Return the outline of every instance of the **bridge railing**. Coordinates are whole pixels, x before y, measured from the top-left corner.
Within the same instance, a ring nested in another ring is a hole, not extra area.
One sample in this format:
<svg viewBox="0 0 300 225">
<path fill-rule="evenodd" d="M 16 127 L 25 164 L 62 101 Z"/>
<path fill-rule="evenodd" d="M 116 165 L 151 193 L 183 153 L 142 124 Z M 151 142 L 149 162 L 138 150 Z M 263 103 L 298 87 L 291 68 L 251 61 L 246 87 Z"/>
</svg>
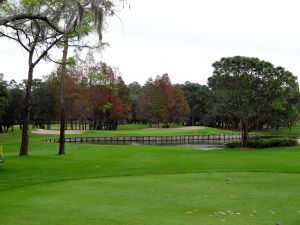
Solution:
<svg viewBox="0 0 300 225">
<path fill-rule="evenodd" d="M 225 134 L 219 134 L 197 135 L 175 136 L 122 136 L 100 137 L 73 137 L 65 138 L 65 143 L 85 143 L 104 144 L 108 144 L 113 143 L 111 144 L 126 143 L 145 143 L 149 142 L 154 143 L 178 143 L 185 142 L 210 141 L 228 142 L 234 140 L 239 140 L 243 137 L 241 133 L 227 133 Z M 45 139 L 44 142 L 59 143 L 59 137 L 54 139 Z M 257 136 L 254 134 L 249 134 L 250 139 Z"/>
</svg>

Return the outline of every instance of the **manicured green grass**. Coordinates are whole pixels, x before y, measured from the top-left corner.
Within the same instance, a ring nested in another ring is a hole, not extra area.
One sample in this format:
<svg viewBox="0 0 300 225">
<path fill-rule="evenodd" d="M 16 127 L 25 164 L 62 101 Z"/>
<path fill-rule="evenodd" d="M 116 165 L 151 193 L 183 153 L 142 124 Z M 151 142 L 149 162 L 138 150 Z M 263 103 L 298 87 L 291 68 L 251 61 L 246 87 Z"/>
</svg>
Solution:
<svg viewBox="0 0 300 225">
<path fill-rule="evenodd" d="M 159 128 L 149 128 L 149 125 L 145 124 L 127 124 L 123 125 L 119 125 L 118 130 L 114 131 L 100 130 L 87 130 L 82 133 L 84 134 L 76 135 L 68 135 L 74 137 L 74 136 L 81 137 L 115 136 L 170 136 L 191 135 L 199 135 L 204 134 L 202 135 L 213 134 L 233 133 L 236 131 L 232 131 L 214 128 L 206 127 L 200 127 L 197 129 L 185 129 L 185 127 Z M 55 129 L 55 125 L 53 130 L 57 130 Z M 54 136 L 56 135 L 52 135 L 52 137 Z"/>
<path fill-rule="evenodd" d="M 134 224 L 166 224 L 170 225 L 185 224 L 202 224 L 213 225 L 224 224 L 231 225 L 235 224 L 252 225 L 275 224 L 279 223 L 293 225 L 299 224 L 299 194 L 297 196 L 300 174 L 272 174 L 238 173 L 200 173 L 194 174 L 159 175 L 144 176 L 99 178 L 50 183 L 5 191 L 0 201 L 1 213 L 1 224 L 82 224 L 93 224 L 110 225 L 123 224 L 127 225 Z"/>
<path fill-rule="evenodd" d="M 117 130 L 137 130 L 146 129 L 150 128 L 149 124 L 136 124 L 132 123 L 134 124 L 119 124 Z M 169 124 L 169 127 L 172 128 L 177 128 L 182 127 L 181 125 L 173 124 Z M 165 125 L 161 123 L 159 126 L 159 128 L 161 128 Z M 157 128 L 157 124 L 151 126 L 154 128 Z"/>
<path fill-rule="evenodd" d="M 125 125 L 119 124 L 117 130 L 138 130 L 145 129 L 149 128 L 149 125 L 147 124 L 123 124 Z"/>
<path fill-rule="evenodd" d="M 266 225 L 279 223 L 283 224 L 300 225 L 300 187 L 300 147 L 296 147 L 262 150 L 232 150 L 202 151 L 186 147 L 138 146 L 130 146 L 67 144 L 66 149 L 67 154 L 63 156 L 57 156 L 58 145 L 40 141 L 48 135 L 31 135 L 30 148 L 30 156 L 21 158 L 18 155 L 20 132 L 0 134 L 0 144 L 4 146 L 5 163 L 0 166 L 0 224 L 6 225 L 17 224 L 64 224 L 147 225 L 159 224 L 216 225 L 220 224 L 235 225 Z"/>
<path fill-rule="evenodd" d="M 298 123 L 297 125 L 291 128 L 283 127 L 278 130 L 275 129 L 266 131 L 258 132 L 254 132 L 260 135 L 268 135 L 283 136 L 300 137 L 300 126 Z"/>
<path fill-rule="evenodd" d="M 115 131 L 106 131 L 88 130 L 84 132 L 84 133 L 80 135 L 75 135 L 77 136 L 91 137 L 98 136 L 170 136 L 191 135 L 197 135 L 204 134 L 202 135 L 212 134 L 233 133 L 235 133 L 233 131 L 223 130 L 221 129 L 205 127 L 206 128 L 203 128 L 187 130 L 180 128 L 156 128 L 136 129 L 132 129 L 134 130 L 128 129 L 123 129 Z"/>
</svg>

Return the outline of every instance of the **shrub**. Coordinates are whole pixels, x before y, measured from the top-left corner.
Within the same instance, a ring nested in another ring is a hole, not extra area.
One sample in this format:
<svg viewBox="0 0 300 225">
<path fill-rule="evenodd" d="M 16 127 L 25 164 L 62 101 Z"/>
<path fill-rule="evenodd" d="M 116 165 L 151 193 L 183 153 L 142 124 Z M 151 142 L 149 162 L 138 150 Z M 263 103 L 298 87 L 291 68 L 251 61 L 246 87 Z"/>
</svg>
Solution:
<svg viewBox="0 0 300 225">
<path fill-rule="evenodd" d="M 0 163 L 3 163 L 4 161 L 4 157 L 2 149 L 2 146 L 0 146 Z"/>
<path fill-rule="evenodd" d="M 248 142 L 248 146 L 252 148 L 265 148 L 278 147 L 282 147 L 293 146 L 297 145 L 297 140 L 290 138 L 259 138 L 251 140 Z"/>
<path fill-rule="evenodd" d="M 229 148 L 235 148 L 241 146 L 241 142 L 230 142 L 226 144 L 226 147 Z"/>
<path fill-rule="evenodd" d="M 297 140 L 290 138 L 255 138 L 257 139 L 253 139 L 248 142 L 248 147 L 253 148 L 262 148 L 281 147 L 294 146 L 298 144 L 297 141 Z M 232 148 L 241 147 L 241 142 L 229 142 L 231 143 L 227 143 L 226 146 L 228 148 Z"/>
</svg>

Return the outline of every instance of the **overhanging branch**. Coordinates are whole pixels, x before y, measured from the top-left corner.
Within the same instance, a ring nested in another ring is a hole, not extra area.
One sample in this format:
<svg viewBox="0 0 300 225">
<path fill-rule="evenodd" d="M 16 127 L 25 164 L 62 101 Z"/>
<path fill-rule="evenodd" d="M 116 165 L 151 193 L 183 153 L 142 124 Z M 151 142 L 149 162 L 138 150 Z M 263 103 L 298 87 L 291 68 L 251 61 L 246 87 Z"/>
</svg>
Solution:
<svg viewBox="0 0 300 225">
<path fill-rule="evenodd" d="M 52 29 L 61 34 L 62 34 L 65 32 L 62 30 L 46 16 L 38 14 L 36 15 L 31 14 L 27 13 L 23 13 L 23 14 L 14 15 L 3 18 L 0 18 L 0 26 L 8 24 L 8 23 L 20 20 L 27 19 L 34 19 L 41 20 L 47 23 Z"/>
</svg>

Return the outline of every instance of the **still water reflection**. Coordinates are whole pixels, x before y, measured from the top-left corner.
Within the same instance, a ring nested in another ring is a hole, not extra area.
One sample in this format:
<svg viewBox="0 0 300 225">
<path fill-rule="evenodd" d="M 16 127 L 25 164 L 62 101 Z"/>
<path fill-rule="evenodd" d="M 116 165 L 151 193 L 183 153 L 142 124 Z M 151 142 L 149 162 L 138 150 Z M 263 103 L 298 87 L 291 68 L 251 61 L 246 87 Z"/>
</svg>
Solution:
<svg viewBox="0 0 300 225">
<path fill-rule="evenodd" d="M 147 145 L 164 146 L 176 146 L 191 147 L 196 149 L 205 150 L 219 150 L 224 148 L 226 143 L 225 143 L 222 141 L 200 141 L 202 142 L 196 141 L 190 141 L 188 142 L 180 142 L 176 143 L 172 142 L 168 143 L 147 142 L 143 143 L 138 143 L 134 142 L 129 144 L 132 145 L 138 146 L 143 145 Z"/>
</svg>

